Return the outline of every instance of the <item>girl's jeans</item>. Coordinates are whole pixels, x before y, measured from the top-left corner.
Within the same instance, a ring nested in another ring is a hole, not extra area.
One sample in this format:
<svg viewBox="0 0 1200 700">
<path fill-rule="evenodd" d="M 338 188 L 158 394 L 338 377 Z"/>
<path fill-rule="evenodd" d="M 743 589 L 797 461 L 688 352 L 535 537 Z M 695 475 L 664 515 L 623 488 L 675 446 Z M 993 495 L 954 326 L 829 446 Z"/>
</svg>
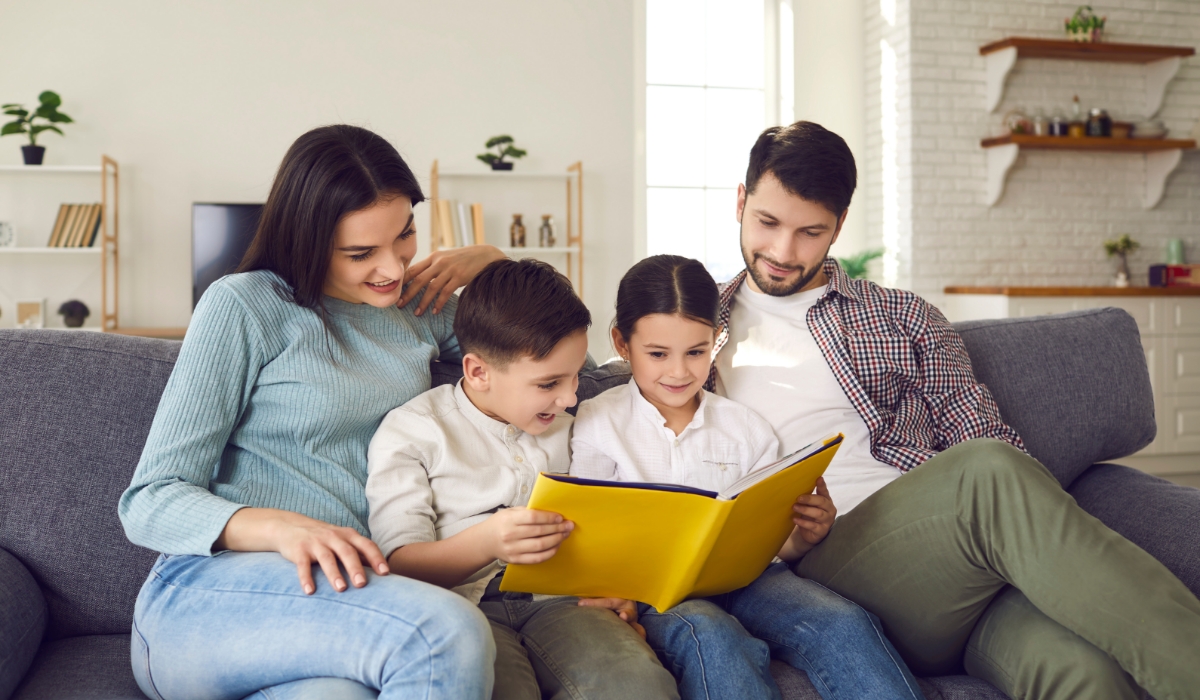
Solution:
<svg viewBox="0 0 1200 700">
<path fill-rule="evenodd" d="M 495 649 L 489 623 L 475 605 L 451 591 L 397 575 L 379 576 L 368 573 L 368 586 L 337 593 L 318 568 L 313 568 L 317 591 L 309 597 L 300 588 L 295 566 L 276 553 L 222 552 L 214 557 L 161 555 L 136 599 L 132 637 L 133 672 L 140 687 L 149 697 L 164 700 L 265 698 L 294 699 L 327 697 L 440 700 L 489 699 L 492 690 Z"/>
<path fill-rule="evenodd" d="M 857 605 L 810 580 L 799 578 L 781 562 L 773 564 L 747 587 L 716 597 L 686 601 L 660 614 L 641 604 L 640 621 L 647 631 L 647 641 L 678 680 L 683 700 L 781 697 L 768 668 L 773 656 L 806 673 L 824 700 L 913 699 L 923 698 L 913 675 L 883 633 L 878 620 Z"/>
</svg>

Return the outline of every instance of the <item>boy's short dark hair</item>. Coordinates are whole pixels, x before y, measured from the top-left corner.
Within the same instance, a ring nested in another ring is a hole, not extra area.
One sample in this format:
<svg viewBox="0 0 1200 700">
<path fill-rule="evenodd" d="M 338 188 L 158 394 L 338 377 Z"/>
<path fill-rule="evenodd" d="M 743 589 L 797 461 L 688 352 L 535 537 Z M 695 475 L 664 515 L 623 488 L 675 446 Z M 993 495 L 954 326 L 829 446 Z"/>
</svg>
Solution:
<svg viewBox="0 0 1200 700">
<path fill-rule="evenodd" d="M 491 263 L 470 282 L 461 293 L 453 323 L 453 329 L 463 353 L 476 353 L 490 363 L 502 367 L 525 356 L 538 360 L 545 359 L 565 337 L 591 326 L 590 312 L 574 291 L 569 280 L 549 264 L 531 259 L 517 261 L 505 259 Z"/>
<path fill-rule="evenodd" d="M 839 216 L 848 209 L 856 184 L 856 168 L 853 155 L 844 140 L 839 136 L 812 122 L 799 121 L 789 126 L 768 128 L 760 136 L 752 148 L 745 182 L 746 191 L 752 195 L 761 178 L 768 173 L 773 174 L 788 192 L 804 199 L 818 203 Z"/>
</svg>

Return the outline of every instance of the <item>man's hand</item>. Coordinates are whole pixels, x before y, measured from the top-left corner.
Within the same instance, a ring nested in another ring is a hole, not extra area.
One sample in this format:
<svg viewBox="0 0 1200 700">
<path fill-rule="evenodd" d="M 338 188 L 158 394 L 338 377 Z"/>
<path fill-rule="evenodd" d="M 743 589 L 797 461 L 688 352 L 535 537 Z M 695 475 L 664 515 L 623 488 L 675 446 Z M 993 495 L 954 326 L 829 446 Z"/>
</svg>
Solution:
<svg viewBox="0 0 1200 700">
<path fill-rule="evenodd" d="M 819 478 L 816 485 L 815 493 L 799 496 L 793 506 L 793 516 L 794 530 L 777 555 L 785 561 L 793 562 L 801 558 L 826 537 L 836 517 L 837 512 L 823 478 Z"/>
<path fill-rule="evenodd" d="M 348 589 L 340 568 L 344 567 L 352 584 L 360 588 L 367 584 L 363 563 L 367 564 L 381 575 L 389 574 L 388 564 L 376 544 L 351 528 L 335 526 L 294 512 L 262 508 L 244 508 L 235 512 L 214 544 L 214 550 L 225 549 L 239 551 L 275 551 L 296 565 L 300 584 L 305 593 L 311 595 L 316 589 L 312 574 L 313 563 L 318 564 L 337 592 Z"/>
<path fill-rule="evenodd" d="M 506 563 L 535 564 L 548 560 L 557 552 L 557 548 L 569 535 L 574 526 L 573 522 L 565 520 L 558 513 L 520 508 L 507 508 L 499 511 L 483 522 L 483 545 L 490 559 L 498 559 Z"/>
<path fill-rule="evenodd" d="M 626 622 L 645 640 L 646 632 L 643 626 L 638 623 L 638 616 L 636 604 L 630 600 L 618 598 L 583 598 L 578 601 L 578 606 L 606 608 L 613 611 L 622 620 Z"/>
<path fill-rule="evenodd" d="M 506 256 L 499 249 L 489 245 L 476 245 L 437 251 L 425 258 L 410 265 L 405 272 L 404 284 L 405 288 L 396 306 L 403 308 L 425 289 L 425 294 L 414 313 L 419 316 L 432 304 L 434 314 L 438 314 L 456 290 L 466 285 L 489 264 Z"/>
</svg>

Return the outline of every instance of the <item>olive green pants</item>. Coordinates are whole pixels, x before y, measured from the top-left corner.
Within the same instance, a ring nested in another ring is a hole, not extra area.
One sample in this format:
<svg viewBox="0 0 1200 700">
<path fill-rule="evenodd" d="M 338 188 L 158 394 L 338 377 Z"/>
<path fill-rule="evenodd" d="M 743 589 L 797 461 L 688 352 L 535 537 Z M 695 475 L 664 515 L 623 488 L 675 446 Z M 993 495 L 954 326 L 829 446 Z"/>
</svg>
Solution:
<svg viewBox="0 0 1200 700">
<path fill-rule="evenodd" d="M 1156 559 L 1082 510 L 1039 462 L 1003 442 L 981 439 L 958 444 L 872 495 L 851 512 L 838 518 L 828 537 L 797 564 L 796 571 L 851 599 L 880 618 L 891 641 L 916 675 L 940 675 L 965 670 L 996 685 L 1012 698 L 1136 698 L 1141 696 L 1135 682 L 1159 700 L 1200 697 L 1200 601 Z"/>
</svg>

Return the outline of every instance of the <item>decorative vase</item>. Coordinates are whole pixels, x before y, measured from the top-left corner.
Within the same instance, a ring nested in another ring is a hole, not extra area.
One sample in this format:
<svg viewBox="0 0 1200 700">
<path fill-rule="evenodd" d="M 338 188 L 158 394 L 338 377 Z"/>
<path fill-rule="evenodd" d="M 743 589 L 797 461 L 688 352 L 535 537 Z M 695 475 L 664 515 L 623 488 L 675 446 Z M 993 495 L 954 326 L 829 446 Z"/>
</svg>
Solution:
<svg viewBox="0 0 1200 700">
<path fill-rule="evenodd" d="M 522 221 L 522 214 L 513 214 L 513 222 L 510 227 L 510 243 L 511 247 L 518 248 L 526 247 L 526 229 Z"/>
<path fill-rule="evenodd" d="M 1130 286 L 1130 273 L 1128 267 L 1127 256 L 1124 254 L 1119 254 L 1119 263 L 1114 285 L 1119 288 L 1125 288 Z"/>
<path fill-rule="evenodd" d="M 556 238 L 552 219 L 552 215 L 542 215 L 542 223 L 539 229 L 539 246 L 548 248 L 556 245 Z"/>
<path fill-rule="evenodd" d="M 69 300 L 61 305 L 57 313 L 63 316 L 64 325 L 69 328 L 78 328 L 82 327 L 86 318 L 90 315 L 90 311 L 86 305 L 82 302 L 77 300 Z"/>
<path fill-rule="evenodd" d="M 509 171 L 513 170 L 513 163 L 505 161 L 492 161 L 491 166 L 492 170 L 497 171 Z"/>
<path fill-rule="evenodd" d="M 25 165 L 42 165 L 45 147 L 34 145 L 21 146 Z"/>
</svg>

